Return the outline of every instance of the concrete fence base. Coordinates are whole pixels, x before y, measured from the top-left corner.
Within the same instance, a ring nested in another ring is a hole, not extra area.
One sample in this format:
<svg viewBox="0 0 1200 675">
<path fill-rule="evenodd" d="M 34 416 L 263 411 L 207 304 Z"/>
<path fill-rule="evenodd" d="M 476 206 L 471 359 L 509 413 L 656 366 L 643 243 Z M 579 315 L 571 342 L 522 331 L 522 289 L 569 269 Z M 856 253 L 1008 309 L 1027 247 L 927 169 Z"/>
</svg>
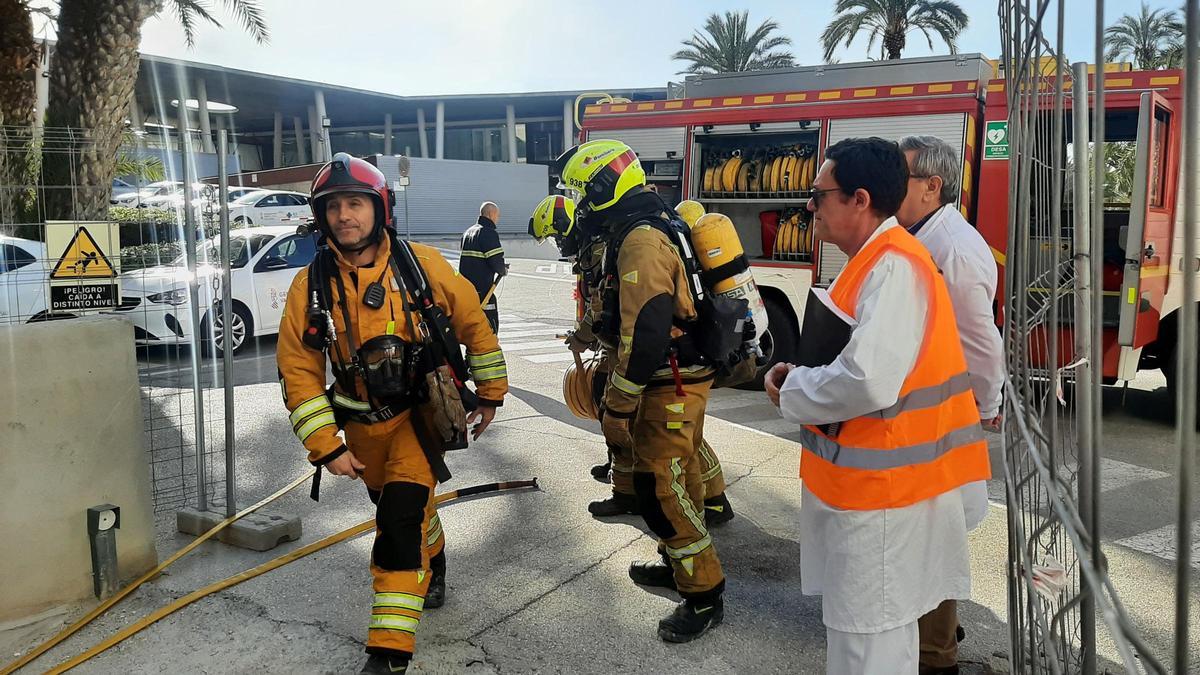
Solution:
<svg viewBox="0 0 1200 675">
<path fill-rule="evenodd" d="M 120 579 L 141 575 L 156 564 L 150 470 L 143 444 L 142 415 L 131 324 L 119 318 L 97 317 L 0 327 L 0 580 L 0 623 L 26 618 L 54 606 L 94 596 L 86 509 L 105 503 L 120 506 L 120 525 L 116 536 Z"/>
</svg>

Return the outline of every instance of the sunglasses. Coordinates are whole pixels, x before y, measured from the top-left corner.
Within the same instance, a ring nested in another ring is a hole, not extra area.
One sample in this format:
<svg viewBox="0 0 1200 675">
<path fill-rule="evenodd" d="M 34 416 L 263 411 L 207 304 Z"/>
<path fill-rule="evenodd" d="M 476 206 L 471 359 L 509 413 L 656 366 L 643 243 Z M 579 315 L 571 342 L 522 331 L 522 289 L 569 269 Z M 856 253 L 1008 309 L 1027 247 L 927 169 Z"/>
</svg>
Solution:
<svg viewBox="0 0 1200 675">
<path fill-rule="evenodd" d="M 816 208 L 820 208 L 821 204 L 827 193 L 836 192 L 840 192 L 842 188 L 838 187 L 833 188 L 823 189 L 816 189 L 811 191 L 810 199 L 815 209 Z"/>
</svg>

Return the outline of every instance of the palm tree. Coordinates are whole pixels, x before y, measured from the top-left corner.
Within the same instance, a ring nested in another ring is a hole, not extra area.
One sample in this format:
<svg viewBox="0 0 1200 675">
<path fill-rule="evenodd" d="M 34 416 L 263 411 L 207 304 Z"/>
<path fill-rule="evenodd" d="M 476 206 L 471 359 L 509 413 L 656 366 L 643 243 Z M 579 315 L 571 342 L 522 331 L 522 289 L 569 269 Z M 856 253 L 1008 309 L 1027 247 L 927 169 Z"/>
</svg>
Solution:
<svg viewBox="0 0 1200 675">
<path fill-rule="evenodd" d="M 29 201 L 30 191 L 20 186 L 30 185 L 29 172 L 35 164 L 32 149 L 28 147 L 29 129 L 34 123 L 36 93 L 35 84 L 38 71 L 40 52 L 34 39 L 31 15 L 23 0 L 0 0 L 0 65 L 0 103 L 0 222 L 15 222 L 23 219 L 19 214 L 25 210 L 25 202 Z"/>
<path fill-rule="evenodd" d="M 102 218 L 107 210 L 107 200 L 124 132 L 124 119 L 138 74 L 141 27 L 147 19 L 163 11 L 172 11 L 183 27 L 188 45 L 193 46 L 197 24 L 203 21 L 220 26 L 205 0 L 60 0 L 57 27 L 58 39 L 51 76 L 47 125 L 91 130 L 91 139 L 75 141 L 70 148 L 43 156 L 46 184 L 79 186 L 73 190 L 51 190 L 46 192 L 45 209 L 48 218 Z M 256 0 L 221 0 L 225 7 L 260 44 L 269 40 L 264 18 Z"/>
<path fill-rule="evenodd" d="M 1105 30 L 1106 60 L 1113 61 L 1123 58 L 1131 60 L 1135 68 L 1143 70 L 1178 67 L 1182 60 L 1184 26 L 1176 11 L 1163 8 L 1152 10 L 1143 1 L 1139 15 L 1125 14 Z"/>
<path fill-rule="evenodd" d="M 948 46 L 951 54 L 957 53 L 957 39 L 968 24 L 968 17 L 962 8 L 951 0 L 839 0 L 835 6 L 835 17 L 826 28 L 821 37 L 826 62 L 831 62 L 834 53 L 841 42 L 848 48 L 861 31 L 869 31 L 868 54 L 872 51 L 876 41 L 881 39 L 881 54 L 888 59 L 899 59 L 905 46 L 908 33 L 919 30 L 926 38 L 930 49 L 933 49 L 933 33 Z"/>
<path fill-rule="evenodd" d="M 736 72 L 789 67 L 794 66 L 794 57 L 789 51 L 771 51 L 777 48 L 791 44 L 791 39 L 781 36 L 770 37 L 780 26 L 769 18 L 751 32 L 748 23 L 748 10 L 738 12 L 725 12 L 724 17 L 714 13 L 707 17 L 704 28 L 705 35 L 697 30 L 691 39 L 681 42 L 687 48 L 676 51 L 672 59 L 691 62 L 681 73 L 709 73 Z"/>
</svg>

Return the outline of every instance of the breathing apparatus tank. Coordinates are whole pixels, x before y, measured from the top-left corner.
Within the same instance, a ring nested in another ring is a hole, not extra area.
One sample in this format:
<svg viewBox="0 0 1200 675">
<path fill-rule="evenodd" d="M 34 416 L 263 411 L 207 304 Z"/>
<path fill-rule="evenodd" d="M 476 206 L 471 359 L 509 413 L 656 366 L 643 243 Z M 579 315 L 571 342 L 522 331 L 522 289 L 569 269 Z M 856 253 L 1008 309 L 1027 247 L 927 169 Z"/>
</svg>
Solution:
<svg viewBox="0 0 1200 675">
<path fill-rule="evenodd" d="M 747 341 L 755 354 L 762 355 L 758 345 L 759 339 L 768 329 L 768 315 L 745 256 L 744 251 L 735 227 L 726 214 L 710 213 L 699 218 L 690 230 L 697 260 L 706 278 L 706 284 L 715 294 L 734 299 L 746 299 L 755 329 L 754 337 Z"/>
</svg>

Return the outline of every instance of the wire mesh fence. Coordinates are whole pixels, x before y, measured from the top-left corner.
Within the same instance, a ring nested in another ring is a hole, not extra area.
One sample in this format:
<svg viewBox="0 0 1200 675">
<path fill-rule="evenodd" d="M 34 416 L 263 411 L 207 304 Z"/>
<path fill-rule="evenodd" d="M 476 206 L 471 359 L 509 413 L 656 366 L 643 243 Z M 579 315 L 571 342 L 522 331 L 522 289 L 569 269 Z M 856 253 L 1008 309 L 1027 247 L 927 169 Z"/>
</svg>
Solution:
<svg viewBox="0 0 1200 675">
<path fill-rule="evenodd" d="M 1072 68 L 1063 57 L 1063 34 L 1067 25 L 1065 0 L 1001 0 L 999 10 L 1010 144 L 1009 227 L 1004 323 L 1008 381 L 1006 389 L 1005 468 L 1009 547 L 1009 628 L 1014 672 L 1091 673 L 1123 668 L 1127 672 L 1168 672 L 1160 656 L 1153 653 L 1129 616 L 1108 571 L 1101 538 L 1100 489 L 1103 430 L 1100 416 L 1104 355 L 1121 325 L 1122 284 L 1107 269 L 1139 264 L 1124 238 L 1137 204 L 1136 185 L 1112 184 L 1113 167 L 1151 151 L 1126 134 L 1147 124 L 1145 112 L 1115 111 L 1104 106 L 1104 80 L 1081 63 Z M 1103 1 L 1097 3 L 1097 52 L 1103 47 Z M 1186 619 L 1174 639 L 1187 643 Z M 1179 531 L 1190 531 L 1190 521 L 1180 516 Z"/>
<path fill-rule="evenodd" d="M 136 349 L 145 437 L 156 513 L 196 504 L 202 491 L 207 499 L 223 499 L 226 413 L 220 391 L 225 385 L 219 356 L 224 333 L 219 313 L 210 311 L 219 301 L 220 280 L 226 277 L 215 236 L 220 231 L 215 186 L 196 186 L 185 200 L 183 182 L 166 166 L 164 176 L 145 172 L 156 167 L 138 161 L 125 165 L 141 171 L 101 188 L 106 198 L 101 210 L 87 203 L 98 188 L 82 181 L 97 144 L 94 134 L 80 129 L 0 127 L 0 326 L 99 315 L 120 316 L 132 324 L 130 349 Z M 193 328 L 185 227 L 195 229 L 198 278 L 204 280 L 199 292 L 201 358 L 192 360 Z M 245 325 L 232 331 L 234 340 L 245 340 Z M 77 274 L 63 273 L 67 263 L 78 264 Z"/>
</svg>

